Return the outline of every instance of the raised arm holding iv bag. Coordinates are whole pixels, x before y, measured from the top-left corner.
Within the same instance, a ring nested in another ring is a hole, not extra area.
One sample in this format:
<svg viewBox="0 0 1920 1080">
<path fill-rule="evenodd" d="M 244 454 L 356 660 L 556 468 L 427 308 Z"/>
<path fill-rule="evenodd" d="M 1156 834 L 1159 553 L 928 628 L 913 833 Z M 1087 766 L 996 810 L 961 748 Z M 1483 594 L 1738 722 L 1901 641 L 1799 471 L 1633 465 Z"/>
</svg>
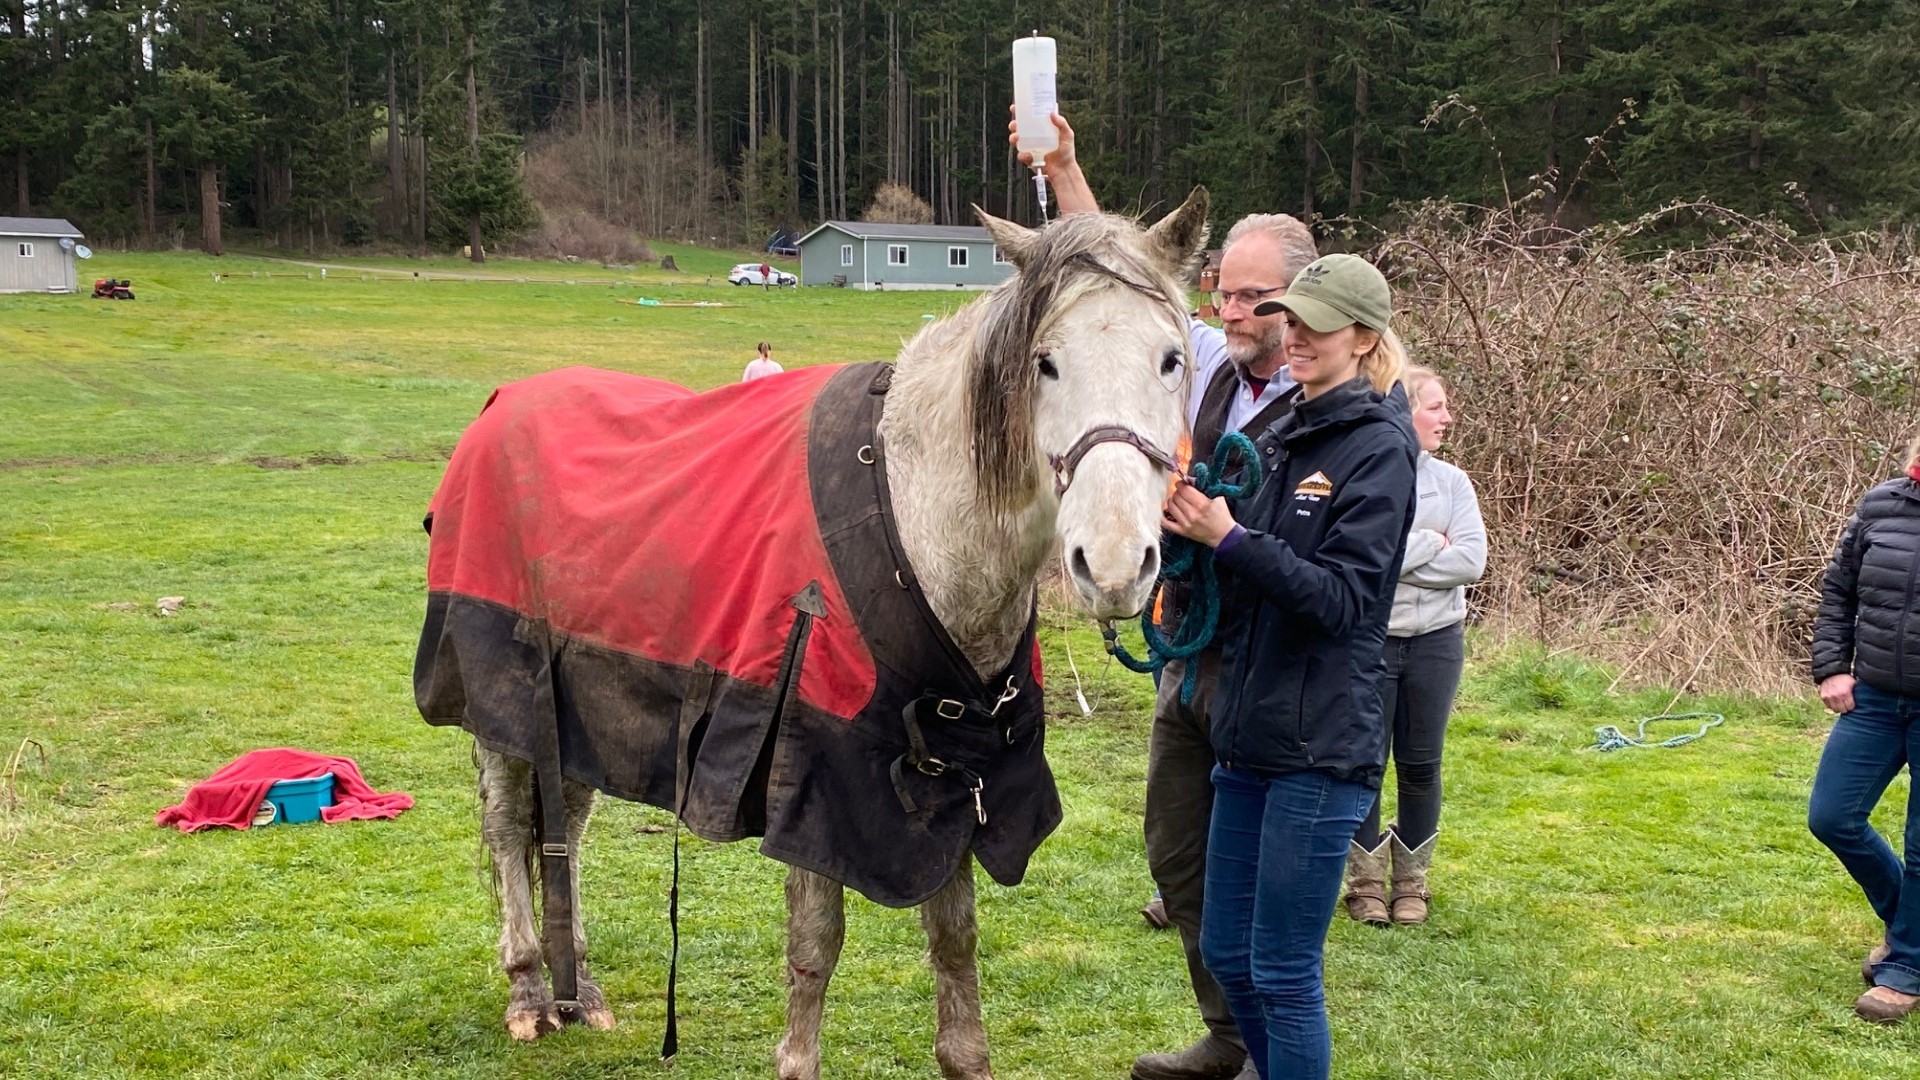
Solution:
<svg viewBox="0 0 1920 1080">
<path fill-rule="evenodd" d="M 1042 220 L 1046 220 L 1048 198 L 1042 166 L 1045 155 L 1058 147 L 1058 135 L 1049 117 L 1058 112 L 1056 86 L 1056 50 L 1054 38 L 1040 36 L 1036 30 L 1032 37 L 1014 40 L 1012 50 L 1017 152 L 1031 153 L 1034 179 Z"/>
</svg>

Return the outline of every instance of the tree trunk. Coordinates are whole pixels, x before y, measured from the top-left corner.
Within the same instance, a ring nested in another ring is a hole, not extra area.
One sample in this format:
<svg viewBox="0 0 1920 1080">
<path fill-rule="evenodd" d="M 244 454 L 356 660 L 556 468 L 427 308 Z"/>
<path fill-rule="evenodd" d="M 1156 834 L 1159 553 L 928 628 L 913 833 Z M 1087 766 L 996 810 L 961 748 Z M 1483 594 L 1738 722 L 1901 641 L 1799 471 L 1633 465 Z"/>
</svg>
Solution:
<svg viewBox="0 0 1920 1080">
<path fill-rule="evenodd" d="M 18 212 L 20 216 L 31 216 L 29 173 L 27 151 L 25 147 L 21 147 L 16 150 L 16 188 Z"/>
<path fill-rule="evenodd" d="M 157 180 L 153 126 L 151 116 L 145 118 L 144 129 L 144 152 L 145 178 L 143 216 L 144 234 L 149 240 L 154 236 L 156 229 Z"/>
<path fill-rule="evenodd" d="M 799 163 L 798 107 L 799 97 L 799 30 L 798 17 L 799 3 L 795 0 L 789 0 L 790 30 L 789 36 L 788 91 L 786 132 L 787 152 L 787 198 L 788 224 L 798 217 L 800 168 Z"/>
<path fill-rule="evenodd" d="M 835 216 L 842 220 L 847 218 L 846 123 L 846 59 L 844 5 L 843 0 L 836 0 L 835 117 L 835 179 L 834 200 Z"/>
<path fill-rule="evenodd" d="M 820 39 L 819 6 L 816 0 L 812 14 L 812 33 L 813 115 L 815 157 L 814 162 L 814 175 L 816 191 L 816 220 L 825 220 L 827 215 L 827 182 L 825 124 L 823 116 L 823 103 L 820 67 Z"/>
<path fill-rule="evenodd" d="M 749 115 L 748 138 L 749 168 L 758 156 L 760 138 L 759 49 L 758 43 L 757 20 L 749 23 Z"/>
<path fill-rule="evenodd" d="M 426 245 L 428 222 L 429 142 L 424 121 L 426 102 L 426 70 L 418 32 L 416 32 L 415 50 L 417 87 L 411 129 L 418 132 L 418 169 L 417 212 L 415 224 L 416 240 L 423 254 Z"/>
<path fill-rule="evenodd" d="M 479 127 L 476 76 L 475 68 L 476 44 L 474 35 L 470 30 L 467 36 L 465 86 L 467 102 L 467 134 L 469 163 L 477 169 L 480 161 L 478 142 Z M 484 263 L 482 215 L 476 210 L 470 215 L 468 225 L 469 255 L 473 263 Z"/>
<path fill-rule="evenodd" d="M 1314 175 L 1316 164 L 1316 125 L 1317 95 L 1314 59 L 1310 52 L 1305 68 L 1303 89 L 1306 106 L 1302 135 L 1304 147 L 1304 163 L 1301 202 L 1303 220 L 1311 225 L 1315 211 Z"/>
<path fill-rule="evenodd" d="M 1354 117 L 1352 129 L 1351 162 L 1349 182 L 1348 207 L 1350 211 L 1358 208 L 1363 200 L 1365 177 L 1365 162 L 1363 154 L 1363 134 L 1368 108 L 1368 74 L 1364 67 L 1356 66 L 1355 75 Z"/>
<path fill-rule="evenodd" d="M 389 176 L 389 229 L 403 229 L 407 216 L 406 181 L 404 166 L 402 137 L 399 120 L 400 114 L 395 51 L 389 46 L 387 57 L 386 75 L 387 87 L 387 164 Z"/>
<path fill-rule="evenodd" d="M 1549 92 L 1546 117 L 1544 173 L 1549 179 L 1543 202 L 1543 211 L 1551 218 L 1556 218 L 1564 198 L 1571 193 L 1564 190 L 1566 180 L 1559 175 L 1558 138 L 1560 103 L 1558 92 L 1563 63 L 1562 20 L 1562 3 L 1556 2 L 1548 27 L 1548 70 Z"/>
<path fill-rule="evenodd" d="M 218 168 L 217 164 L 203 160 L 198 165 L 203 250 L 209 255 L 218 256 L 223 254 L 221 234 L 221 213 Z"/>
</svg>

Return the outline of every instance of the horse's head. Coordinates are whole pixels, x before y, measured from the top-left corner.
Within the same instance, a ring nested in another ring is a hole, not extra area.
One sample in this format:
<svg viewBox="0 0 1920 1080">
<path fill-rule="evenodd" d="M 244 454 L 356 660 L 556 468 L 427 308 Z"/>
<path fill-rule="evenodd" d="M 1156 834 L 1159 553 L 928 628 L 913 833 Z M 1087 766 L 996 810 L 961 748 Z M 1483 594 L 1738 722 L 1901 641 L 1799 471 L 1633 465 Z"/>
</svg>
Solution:
<svg viewBox="0 0 1920 1080">
<path fill-rule="evenodd" d="M 1158 572 L 1162 508 L 1177 446 L 1185 432 L 1186 402 L 1192 380 L 1185 279 L 1206 240 L 1207 192 L 1199 187 L 1180 208 L 1148 230 L 1129 219 L 1103 214 L 1070 215 L 1037 232 L 975 210 L 1020 274 L 995 296 L 991 313 L 980 325 L 969 389 L 971 444 L 981 503 L 999 513 L 1034 507 L 1055 511 L 1063 558 L 1081 601 L 1098 618 L 1125 617 L 1143 608 Z"/>
</svg>

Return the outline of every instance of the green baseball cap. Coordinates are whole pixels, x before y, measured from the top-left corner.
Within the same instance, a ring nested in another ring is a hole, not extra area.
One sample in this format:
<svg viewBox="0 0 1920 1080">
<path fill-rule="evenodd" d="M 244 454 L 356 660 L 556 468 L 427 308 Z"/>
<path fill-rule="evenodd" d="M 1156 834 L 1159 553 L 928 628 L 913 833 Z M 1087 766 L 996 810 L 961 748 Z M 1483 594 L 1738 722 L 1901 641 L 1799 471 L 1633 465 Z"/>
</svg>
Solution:
<svg viewBox="0 0 1920 1080">
<path fill-rule="evenodd" d="M 1292 312 L 1313 331 L 1323 333 L 1335 331 L 1356 323 L 1379 332 L 1387 331 L 1392 314 L 1390 289 L 1383 275 L 1367 261 L 1351 254 L 1330 254 L 1317 259 L 1298 274 L 1284 296 L 1264 301 L 1254 307 L 1253 314 L 1257 316 L 1273 315 L 1283 310 Z"/>
</svg>

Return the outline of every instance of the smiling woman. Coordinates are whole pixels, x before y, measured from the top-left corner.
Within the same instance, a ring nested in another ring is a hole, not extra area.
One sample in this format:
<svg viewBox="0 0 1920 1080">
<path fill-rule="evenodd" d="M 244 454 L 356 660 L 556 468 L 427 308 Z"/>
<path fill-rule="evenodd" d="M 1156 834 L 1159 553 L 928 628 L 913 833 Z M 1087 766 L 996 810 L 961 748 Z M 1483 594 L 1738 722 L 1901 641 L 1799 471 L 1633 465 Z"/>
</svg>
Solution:
<svg viewBox="0 0 1920 1080">
<path fill-rule="evenodd" d="M 1333 254 L 1306 266 L 1281 297 L 1257 305 L 1255 315 L 1285 314 L 1285 358 L 1303 392 L 1290 412 L 1256 439 L 1256 453 L 1274 470 L 1253 498 L 1233 508 L 1182 484 L 1165 512 L 1169 530 L 1215 547 L 1224 601 L 1219 633 L 1226 657 L 1212 709 L 1215 789 L 1200 944 L 1206 967 L 1219 982 L 1259 1076 L 1325 1078 L 1331 1070 L 1331 1044 L 1323 993 L 1323 948 L 1351 837 L 1378 798 L 1386 733 L 1378 701 L 1382 646 L 1413 503 L 1415 443 L 1404 396 L 1396 386 L 1405 357 L 1388 341 L 1391 294 L 1379 271 L 1354 256 Z"/>
</svg>

